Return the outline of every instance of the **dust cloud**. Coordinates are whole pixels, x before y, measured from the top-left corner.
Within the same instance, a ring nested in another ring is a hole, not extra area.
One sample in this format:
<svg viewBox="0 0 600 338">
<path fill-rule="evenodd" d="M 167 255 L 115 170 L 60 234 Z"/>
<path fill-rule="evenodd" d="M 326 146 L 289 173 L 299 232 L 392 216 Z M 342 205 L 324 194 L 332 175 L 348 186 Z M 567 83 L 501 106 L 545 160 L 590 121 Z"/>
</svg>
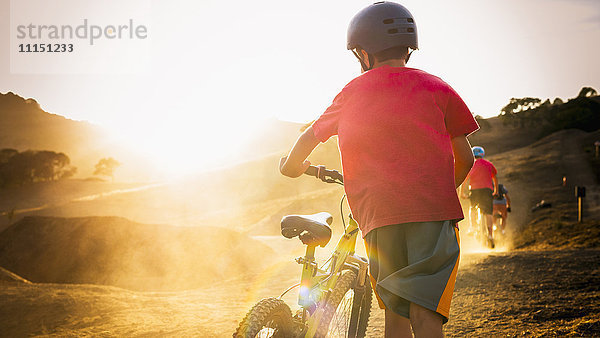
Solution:
<svg viewBox="0 0 600 338">
<path fill-rule="evenodd" d="M 26 217 L 0 234 L 0 265 L 24 278 L 33 282 L 112 285 L 132 290 L 149 291 L 195 289 L 220 281 L 239 278 L 244 272 L 263 269 L 274 252 L 266 246 L 236 232 L 214 227 L 181 227 L 140 224 L 116 217 L 59 218 L 53 217 Z M 259 261 L 254 257 L 263 257 Z"/>
</svg>

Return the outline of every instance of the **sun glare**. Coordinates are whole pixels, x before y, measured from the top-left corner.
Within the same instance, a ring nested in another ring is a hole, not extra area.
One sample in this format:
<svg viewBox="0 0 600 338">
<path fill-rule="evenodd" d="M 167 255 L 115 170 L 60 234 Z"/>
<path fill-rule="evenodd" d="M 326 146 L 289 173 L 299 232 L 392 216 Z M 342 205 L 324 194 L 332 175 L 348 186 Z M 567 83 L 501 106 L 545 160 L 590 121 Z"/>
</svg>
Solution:
<svg viewBox="0 0 600 338">
<path fill-rule="evenodd" d="M 260 121 L 256 122 L 232 123 L 223 119 L 215 118 L 208 121 L 200 115 L 194 118 L 182 119 L 175 118 L 159 123 L 146 122 L 146 125 L 138 126 L 132 130 L 122 126 L 110 128 L 115 139 L 129 149 L 140 154 L 152 164 L 152 171 L 169 177 L 185 175 L 213 169 L 225 165 L 233 163 L 243 156 L 244 145 L 250 140 L 260 136 L 258 130 L 261 125 Z"/>
</svg>

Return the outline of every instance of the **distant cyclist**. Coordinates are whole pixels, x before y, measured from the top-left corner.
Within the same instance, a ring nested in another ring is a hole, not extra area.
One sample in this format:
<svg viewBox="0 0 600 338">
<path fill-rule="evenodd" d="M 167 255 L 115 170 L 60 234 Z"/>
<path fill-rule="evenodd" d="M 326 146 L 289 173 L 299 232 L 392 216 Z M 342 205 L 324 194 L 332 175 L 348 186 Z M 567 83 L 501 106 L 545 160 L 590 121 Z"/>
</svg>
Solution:
<svg viewBox="0 0 600 338">
<path fill-rule="evenodd" d="M 492 163 L 484 159 L 485 151 L 483 147 L 479 146 L 474 146 L 472 150 L 475 162 L 462 186 L 461 195 L 470 199 L 471 206 L 470 211 L 470 221 L 472 226 L 477 216 L 475 207 L 478 207 L 484 216 L 484 221 L 488 231 L 488 242 L 490 247 L 494 248 L 493 231 L 493 205 L 492 196 L 496 194 L 498 189 L 497 171 Z"/>
<path fill-rule="evenodd" d="M 502 235 L 504 235 L 506 226 L 507 214 L 509 212 L 511 212 L 511 202 L 510 197 L 506 188 L 503 184 L 498 184 L 498 188 L 497 193 L 493 195 L 493 206 L 494 224 L 500 228 Z"/>
</svg>

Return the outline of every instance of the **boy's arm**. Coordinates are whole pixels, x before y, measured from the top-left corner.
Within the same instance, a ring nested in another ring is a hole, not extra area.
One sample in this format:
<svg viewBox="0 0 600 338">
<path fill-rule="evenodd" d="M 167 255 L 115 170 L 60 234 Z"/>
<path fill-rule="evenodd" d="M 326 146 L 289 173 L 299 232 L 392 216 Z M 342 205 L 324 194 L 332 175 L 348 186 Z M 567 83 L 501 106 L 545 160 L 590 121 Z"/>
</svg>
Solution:
<svg viewBox="0 0 600 338">
<path fill-rule="evenodd" d="M 464 180 L 460 187 L 460 197 L 464 199 L 468 199 L 469 197 L 469 180 L 468 178 Z"/>
<path fill-rule="evenodd" d="M 320 142 L 315 136 L 313 130 L 312 126 L 306 129 L 299 137 L 288 155 L 280 159 L 279 169 L 283 175 L 294 178 L 302 175 L 306 170 L 310 164 L 306 159 L 314 149 Z"/>
<path fill-rule="evenodd" d="M 474 159 L 470 144 L 466 136 L 462 135 L 451 139 L 452 148 L 454 156 L 455 185 L 458 188 L 463 182 L 467 176 L 473 165 Z M 464 186 L 461 190 L 464 192 L 465 188 Z"/>
<path fill-rule="evenodd" d="M 498 180 L 496 175 L 493 175 L 492 178 L 494 186 L 493 195 L 496 195 L 498 192 Z"/>
<path fill-rule="evenodd" d="M 511 204 L 511 201 L 509 196 L 508 193 L 505 193 L 505 197 L 507 202 L 507 208 L 510 208 Z"/>
</svg>

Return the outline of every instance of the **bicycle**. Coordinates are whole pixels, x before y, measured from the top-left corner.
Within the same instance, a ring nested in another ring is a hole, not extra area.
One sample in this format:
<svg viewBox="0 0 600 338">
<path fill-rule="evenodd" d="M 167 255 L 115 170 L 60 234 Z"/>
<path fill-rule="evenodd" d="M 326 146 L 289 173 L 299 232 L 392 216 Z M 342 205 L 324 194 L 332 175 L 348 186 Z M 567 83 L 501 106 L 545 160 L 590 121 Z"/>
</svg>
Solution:
<svg viewBox="0 0 600 338">
<path fill-rule="evenodd" d="M 481 210 L 478 206 L 472 206 L 469 211 L 470 223 L 470 231 L 478 242 L 483 246 L 493 249 L 495 248 L 495 243 L 492 235 L 490 235 L 489 230 L 486 224 L 485 216 Z M 476 217 L 472 220 L 470 216 L 474 214 L 470 211 L 474 208 Z"/>
<path fill-rule="evenodd" d="M 331 238 L 332 232 L 330 226 L 333 220 L 331 214 L 324 212 L 311 215 L 289 215 L 282 218 L 281 225 L 282 235 L 287 238 L 297 237 L 307 246 L 305 256 L 297 258 L 296 263 L 303 265 L 300 283 L 293 285 L 276 298 L 272 297 L 263 299 L 253 306 L 242 320 L 233 336 L 238 337 L 365 337 L 371 308 L 372 291 L 368 275 L 368 260 L 355 254 L 356 239 L 359 230 L 358 225 L 350 214 L 347 227 L 342 210 L 345 195 L 341 198 L 340 209 L 344 231 L 334 251 L 327 261 L 319 267 L 314 257 L 316 246 L 325 247 Z M 327 183 L 343 184 L 343 175 L 337 171 L 327 169 L 323 166 L 310 166 L 305 173 L 318 178 Z M 298 303 L 300 309 L 293 317 L 289 306 L 281 298 L 295 288 L 299 288 L 298 293 Z"/>
</svg>

